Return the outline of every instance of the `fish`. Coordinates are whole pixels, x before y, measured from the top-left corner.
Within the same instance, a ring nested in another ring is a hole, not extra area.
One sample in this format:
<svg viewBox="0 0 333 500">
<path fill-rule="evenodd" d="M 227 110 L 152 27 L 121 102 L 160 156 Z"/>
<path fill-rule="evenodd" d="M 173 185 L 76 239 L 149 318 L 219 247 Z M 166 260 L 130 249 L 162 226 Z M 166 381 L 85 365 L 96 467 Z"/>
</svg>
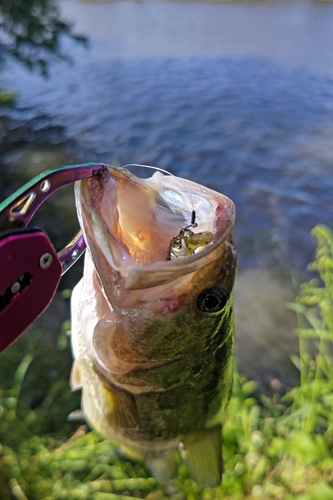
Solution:
<svg viewBox="0 0 333 500">
<path fill-rule="evenodd" d="M 116 443 L 130 457 L 145 461 L 158 479 L 167 481 L 177 476 L 176 453 L 177 449 L 189 473 L 200 486 L 210 488 L 220 485 L 223 471 L 222 448 L 222 422 L 232 389 L 234 338 L 233 292 L 237 266 L 237 256 L 231 233 L 235 222 L 235 205 L 227 196 L 189 180 L 156 170 L 151 177 L 141 178 L 130 172 L 129 168 L 109 166 L 102 174 L 75 183 L 75 195 L 78 218 L 87 246 L 82 280 L 73 289 L 71 301 L 71 335 L 74 360 L 71 375 L 71 390 L 81 389 L 82 409 L 89 424 L 104 436 Z"/>
</svg>

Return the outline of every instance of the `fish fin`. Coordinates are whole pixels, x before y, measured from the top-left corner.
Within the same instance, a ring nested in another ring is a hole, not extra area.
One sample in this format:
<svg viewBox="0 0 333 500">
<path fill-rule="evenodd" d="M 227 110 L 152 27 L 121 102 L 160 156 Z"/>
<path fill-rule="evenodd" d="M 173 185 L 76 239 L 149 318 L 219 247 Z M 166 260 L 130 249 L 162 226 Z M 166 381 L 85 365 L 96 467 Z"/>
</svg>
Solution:
<svg viewBox="0 0 333 500">
<path fill-rule="evenodd" d="M 218 425 L 210 429 L 201 430 L 184 436 L 180 445 L 181 455 L 184 462 L 189 472 L 196 482 L 203 487 L 216 487 L 220 485 L 223 471 L 221 425 Z"/>
<path fill-rule="evenodd" d="M 177 468 L 176 461 L 174 455 L 174 451 L 170 451 L 162 454 L 157 457 L 147 459 L 147 463 L 153 474 L 157 478 L 162 481 L 168 481 L 177 477 Z"/>
<path fill-rule="evenodd" d="M 79 367 L 77 361 L 74 361 L 72 367 L 70 378 L 70 382 L 71 390 L 74 391 L 79 389 L 82 387 L 81 376 L 81 372 Z"/>
<path fill-rule="evenodd" d="M 82 410 L 78 409 L 71 412 L 67 417 L 67 421 L 84 421 L 86 420 L 84 412 Z"/>
</svg>

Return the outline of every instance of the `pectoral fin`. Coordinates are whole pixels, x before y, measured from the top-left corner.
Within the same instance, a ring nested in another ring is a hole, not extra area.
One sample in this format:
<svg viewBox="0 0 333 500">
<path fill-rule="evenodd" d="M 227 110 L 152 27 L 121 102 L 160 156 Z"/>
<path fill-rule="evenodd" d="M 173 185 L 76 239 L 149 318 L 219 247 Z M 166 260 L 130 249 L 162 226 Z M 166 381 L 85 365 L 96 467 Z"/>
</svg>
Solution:
<svg viewBox="0 0 333 500">
<path fill-rule="evenodd" d="M 77 361 L 73 361 L 72 369 L 70 377 L 70 382 L 71 390 L 74 391 L 80 389 L 81 389 L 82 385 L 81 380 L 81 372 Z"/>
<path fill-rule="evenodd" d="M 203 487 L 216 487 L 220 485 L 223 471 L 221 433 L 221 425 L 189 434 L 183 437 L 180 447 L 182 458 L 189 472 L 196 482 Z"/>
</svg>

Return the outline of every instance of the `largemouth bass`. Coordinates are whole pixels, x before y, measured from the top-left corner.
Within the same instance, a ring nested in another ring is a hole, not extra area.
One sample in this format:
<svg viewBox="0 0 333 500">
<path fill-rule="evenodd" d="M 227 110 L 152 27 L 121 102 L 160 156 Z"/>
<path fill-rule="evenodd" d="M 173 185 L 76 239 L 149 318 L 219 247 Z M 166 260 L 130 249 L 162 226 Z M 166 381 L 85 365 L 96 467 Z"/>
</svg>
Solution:
<svg viewBox="0 0 333 500">
<path fill-rule="evenodd" d="M 138 178 L 124 168 L 110 167 L 104 174 L 77 183 L 75 189 L 78 216 L 87 246 L 83 278 L 74 289 L 72 297 L 72 344 L 74 359 L 71 381 L 72 389 L 82 389 L 82 408 L 90 424 L 105 436 L 117 442 L 131 456 L 146 460 L 156 476 L 165 481 L 177 475 L 174 452 L 178 447 L 191 476 L 205 488 L 220 485 L 222 472 L 221 419 L 229 400 L 232 384 L 234 338 L 233 289 L 237 264 L 236 252 L 231 237 L 235 216 L 233 201 L 225 196 L 188 180 L 156 172 L 148 179 Z"/>
</svg>

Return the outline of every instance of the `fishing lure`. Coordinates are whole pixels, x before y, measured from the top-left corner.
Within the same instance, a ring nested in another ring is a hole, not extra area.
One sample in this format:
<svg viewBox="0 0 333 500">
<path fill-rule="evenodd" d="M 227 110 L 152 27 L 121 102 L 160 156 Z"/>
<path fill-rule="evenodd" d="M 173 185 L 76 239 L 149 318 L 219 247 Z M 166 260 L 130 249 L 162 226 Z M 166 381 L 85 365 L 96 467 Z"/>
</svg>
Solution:
<svg viewBox="0 0 333 500">
<path fill-rule="evenodd" d="M 194 210 L 192 212 L 191 224 L 181 229 L 180 233 L 177 236 L 173 237 L 170 243 L 168 253 L 167 260 L 171 260 L 175 258 L 180 258 L 192 255 L 200 248 L 204 247 L 213 240 L 213 233 L 209 231 L 195 233 L 189 228 L 194 228 L 198 226 L 195 222 L 196 214 Z"/>
</svg>

